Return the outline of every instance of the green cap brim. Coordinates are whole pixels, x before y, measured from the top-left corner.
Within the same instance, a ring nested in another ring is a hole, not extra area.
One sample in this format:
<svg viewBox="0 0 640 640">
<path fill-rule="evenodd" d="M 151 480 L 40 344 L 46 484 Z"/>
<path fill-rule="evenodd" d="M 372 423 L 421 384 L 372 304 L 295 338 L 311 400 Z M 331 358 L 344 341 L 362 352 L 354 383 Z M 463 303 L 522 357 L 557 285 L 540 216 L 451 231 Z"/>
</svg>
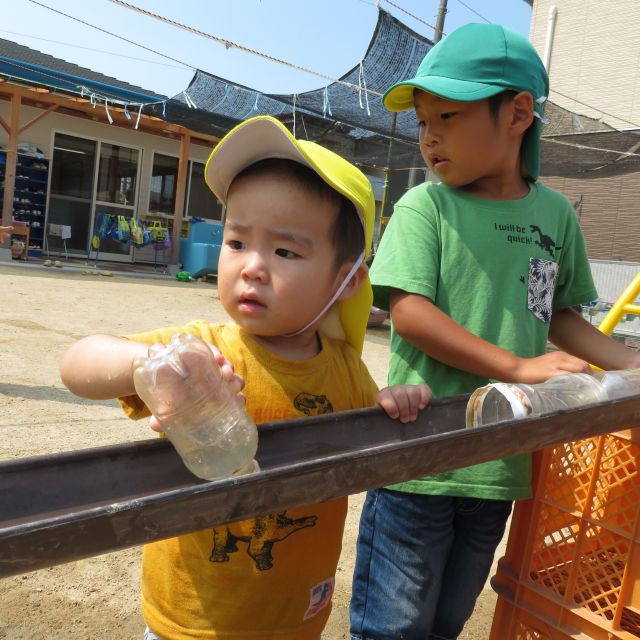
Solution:
<svg viewBox="0 0 640 640">
<path fill-rule="evenodd" d="M 414 108 L 414 92 L 416 88 L 426 92 L 449 100 L 461 102 L 470 102 L 487 98 L 503 91 L 504 87 L 435 76 L 416 78 L 397 83 L 387 90 L 383 96 L 383 104 L 389 111 L 398 112 Z"/>
<path fill-rule="evenodd" d="M 394 84 L 383 96 L 383 104 L 389 111 L 396 112 L 414 109 L 414 91 L 418 89 L 445 99 L 460 102 L 469 102 L 486 99 L 506 90 L 505 87 L 465 81 L 434 76 L 416 78 Z M 525 134 L 522 144 L 521 155 L 524 176 L 530 178 L 534 181 L 538 179 L 540 170 L 540 140 L 542 129 L 542 124 L 540 118 L 534 118 L 534 122 Z"/>
</svg>

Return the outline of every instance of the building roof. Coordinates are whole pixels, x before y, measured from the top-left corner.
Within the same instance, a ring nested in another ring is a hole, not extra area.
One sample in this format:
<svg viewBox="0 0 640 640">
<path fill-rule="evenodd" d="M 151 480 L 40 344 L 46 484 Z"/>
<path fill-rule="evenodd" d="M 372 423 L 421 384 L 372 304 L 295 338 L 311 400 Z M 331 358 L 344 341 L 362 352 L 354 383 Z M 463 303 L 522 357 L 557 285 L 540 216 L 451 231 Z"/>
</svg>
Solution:
<svg viewBox="0 0 640 640">
<path fill-rule="evenodd" d="M 0 38 L 0 75 L 24 81 L 25 80 L 49 87 L 81 94 L 83 88 L 117 100 L 135 102 L 148 102 L 167 100 L 167 97 L 157 93 L 103 74 L 6 39 Z"/>
</svg>

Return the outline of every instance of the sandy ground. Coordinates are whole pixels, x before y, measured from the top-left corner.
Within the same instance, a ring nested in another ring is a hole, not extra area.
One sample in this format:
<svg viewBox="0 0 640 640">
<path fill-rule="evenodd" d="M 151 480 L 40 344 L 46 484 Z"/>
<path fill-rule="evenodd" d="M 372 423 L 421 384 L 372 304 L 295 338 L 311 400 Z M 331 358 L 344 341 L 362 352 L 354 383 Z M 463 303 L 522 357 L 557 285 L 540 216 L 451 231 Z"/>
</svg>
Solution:
<svg viewBox="0 0 640 640">
<path fill-rule="evenodd" d="M 20 267 L 0 264 L 0 456 L 3 460 L 153 437 L 143 421 L 138 423 L 126 419 L 114 401 L 97 402 L 79 399 L 68 392 L 59 380 L 58 365 L 62 355 L 71 343 L 86 334 L 98 332 L 122 334 L 204 318 L 211 321 L 224 321 L 225 315 L 217 300 L 215 285 L 207 282 L 185 284 L 174 281 L 116 276 L 84 275 L 79 270 Z M 141 639 L 144 626 L 139 607 L 140 548 L 135 548 L 0 580 L 0 639 Z M 333 613 L 323 636 L 325 640 L 348 639 L 348 606 L 356 536 L 362 495 L 351 496 L 341 561 L 338 570 Z M 363 357 L 378 384 L 385 384 L 388 353 L 388 329 L 369 331 Z M 488 637 L 496 596 L 488 587 L 483 593 L 461 639 L 484 640 Z"/>
</svg>

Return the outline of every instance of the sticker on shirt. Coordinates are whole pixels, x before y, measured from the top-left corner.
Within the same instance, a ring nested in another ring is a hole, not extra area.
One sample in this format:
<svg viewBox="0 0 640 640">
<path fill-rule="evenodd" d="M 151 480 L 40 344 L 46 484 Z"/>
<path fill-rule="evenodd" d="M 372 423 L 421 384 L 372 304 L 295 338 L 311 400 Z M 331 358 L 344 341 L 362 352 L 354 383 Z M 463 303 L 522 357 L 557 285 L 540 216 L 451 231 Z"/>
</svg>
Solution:
<svg viewBox="0 0 640 640">
<path fill-rule="evenodd" d="M 334 590 L 334 577 L 331 577 L 315 586 L 310 589 L 310 604 L 304 616 L 303 620 L 308 620 L 316 615 L 330 603 Z"/>
<path fill-rule="evenodd" d="M 313 515 L 296 518 L 289 517 L 286 511 L 272 514 L 255 518 L 249 531 L 240 528 L 241 523 L 230 524 L 226 526 L 213 529 L 214 537 L 214 544 L 210 558 L 210 562 L 230 562 L 230 555 L 239 551 L 238 542 L 246 543 L 246 552 L 253 561 L 257 570 L 266 571 L 272 568 L 274 563 L 274 558 L 272 553 L 274 545 L 303 529 L 315 526 L 318 516 Z"/>
<path fill-rule="evenodd" d="M 540 258 L 530 258 L 529 263 L 528 286 L 528 309 L 539 319 L 547 324 L 551 321 L 553 300 L 558 271 L 558 264 L 552 261 L 545 260 Z"/>
</svg>

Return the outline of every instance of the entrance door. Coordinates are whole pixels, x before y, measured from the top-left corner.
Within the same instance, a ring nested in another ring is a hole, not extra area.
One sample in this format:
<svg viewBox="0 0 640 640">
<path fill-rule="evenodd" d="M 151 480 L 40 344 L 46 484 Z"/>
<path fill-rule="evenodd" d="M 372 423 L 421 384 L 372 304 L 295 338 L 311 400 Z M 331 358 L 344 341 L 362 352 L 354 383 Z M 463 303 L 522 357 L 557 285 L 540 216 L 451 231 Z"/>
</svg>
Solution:
<svg viewBox="0 0 640 640">
<path fill-rule="evenodd" d="M 54 149 L 51 172 L 51 182 L 47 223 L 69 225 L 71 229 L 71 238 L 67 240 L 67 248 L 71 254 L 87 256 L 91 245 L 95 256 L 95 248 L 91 244 L 99 212 L 129 218 L 134 215 L 140 164 L 141 150 L 118 145 L 80 138 L 56 132 L 54 140 Z M 131 262 L 132 244 L 105 237 L 99 244 L 99 259 Z M 63 251 L 62 239 L 48 236 L 50 251 Z"/>
<path fill-rule="evenodd" d="M 64 134 L 55 133 L 54 148 L 51 166 L 50 191 L 47 223 L 71 226 L 71 237 L 65 242 L 70 254 L 86 255 L 89 244 L 92 220 L 93 189 L 97 142 Z M 48 245 L 51 251 L 63 251 L 63 243 L 59 237 L 48 236 Z"/>
<path fill-rule="evenodd" d="M 94 209 L 94 221 L 100 219 L 100 214 L 109 214 L 113 216 L 124 216 L 127 220 L 135 215 L 135 205 L 137 194 L 138 174 L 140 163 L 140 151 L 137 149 L 101 142 L 99 154 L 99 166 Z M 118 261 L 132 261 L 132 244 L 120 242 L 112 238 L 104 238 L 100 244 L 100 258 Z"/>
</svg>

